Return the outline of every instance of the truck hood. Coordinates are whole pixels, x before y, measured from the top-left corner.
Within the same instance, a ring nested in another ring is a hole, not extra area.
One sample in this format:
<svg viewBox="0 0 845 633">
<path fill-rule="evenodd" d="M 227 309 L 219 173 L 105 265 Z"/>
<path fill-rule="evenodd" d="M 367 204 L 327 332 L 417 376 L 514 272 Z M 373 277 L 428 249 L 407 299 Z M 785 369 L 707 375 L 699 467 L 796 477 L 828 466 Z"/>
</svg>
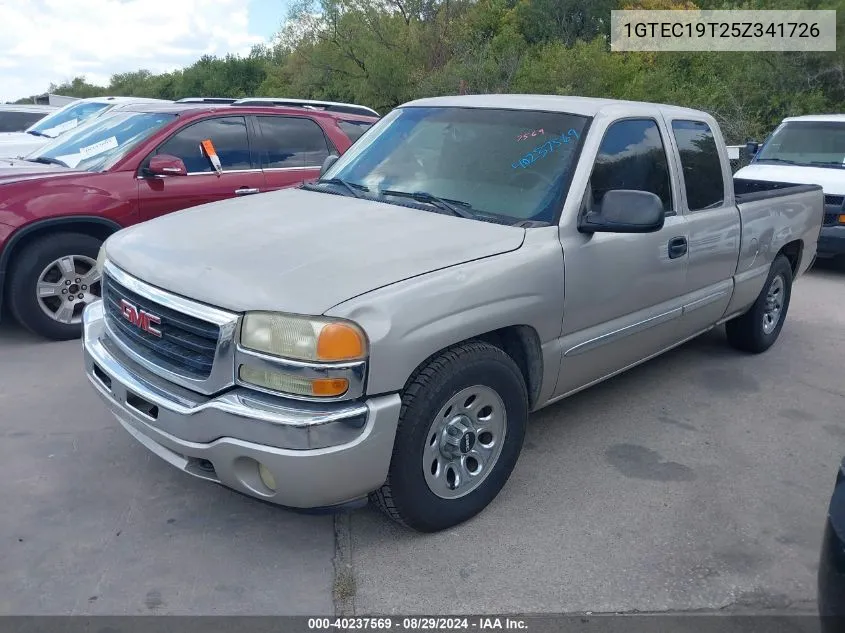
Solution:
<svg viewBox="0 0 845 633">
<path fill-rule="evenodd" d="M 812 184 L 822 186 L 824 193 L 831 195 L 845 195 L 845 169 L 812 167 L 795 165 L 765 164 L 750 164 L 734 174 L 734 178 L 781 182 L 787 182 L 797 184 Z"/>
<path fill-rule="evenodd" d="M 9 132 L 7 133 L 0 133 L 0 158 L 16 158 L 27 155 L 33 151 L 45 145 L 53 139 L 36 136 L 22 132 Z"/>
<path fill-rule="evenodd" d="M 208 204 L 158 218 L 118 232 L 106 241 L 106 257 L 126 272 L 162 289 L 231 311 L 268 310 L 302 314 L 320 315 L 339 303 L 375 289 L 428 272 L 518 249 L 525 238 L 525 229 L 460 218 L 422 210 L 323 193 L 292 189 Z"/>
</svg>

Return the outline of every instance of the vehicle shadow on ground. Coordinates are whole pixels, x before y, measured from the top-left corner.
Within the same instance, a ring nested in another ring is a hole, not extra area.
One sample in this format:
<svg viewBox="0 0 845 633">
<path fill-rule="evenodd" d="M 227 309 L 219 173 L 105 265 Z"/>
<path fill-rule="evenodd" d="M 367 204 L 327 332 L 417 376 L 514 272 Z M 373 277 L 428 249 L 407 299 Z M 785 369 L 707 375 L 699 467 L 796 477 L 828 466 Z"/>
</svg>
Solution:
<svg viewBox="0 0 845 633">
<path fill-rule="evenodd" d="M 0 345 L 6 346 L 11 345 L 29 345 L 39 343 L 47 343 L 52 342 L 35 335 L 31 333 L 22 327 L 9 316 L 4 316 L 0 322 Z"/>
</svg>

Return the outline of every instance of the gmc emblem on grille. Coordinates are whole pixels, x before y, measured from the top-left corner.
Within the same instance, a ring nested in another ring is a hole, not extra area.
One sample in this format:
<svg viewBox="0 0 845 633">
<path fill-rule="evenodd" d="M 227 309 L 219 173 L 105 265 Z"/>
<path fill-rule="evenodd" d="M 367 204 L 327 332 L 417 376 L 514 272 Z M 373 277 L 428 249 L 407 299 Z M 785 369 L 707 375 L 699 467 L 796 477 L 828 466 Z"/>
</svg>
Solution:
<svg viewBox="0 0 845 633">
<path fill-rule="evenodd" d="M 153 326 L 161 324 L 160 317 L 150 313 L 138 309 L 138 307 L 130 303 L 123 298 L 120 302 L 121 315 L 129 322 L 143 331 L 158 337 L 162 336 L 161 331 Z"/>
</svg>

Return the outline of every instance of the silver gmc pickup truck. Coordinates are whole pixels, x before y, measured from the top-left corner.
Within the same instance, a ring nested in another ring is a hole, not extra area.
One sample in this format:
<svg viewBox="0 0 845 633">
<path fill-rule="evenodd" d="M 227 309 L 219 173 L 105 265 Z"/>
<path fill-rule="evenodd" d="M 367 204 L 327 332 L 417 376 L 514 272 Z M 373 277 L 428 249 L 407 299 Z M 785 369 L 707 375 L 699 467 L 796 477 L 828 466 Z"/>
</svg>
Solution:
<svg viewBox="0 0 845 633">
<path fill-rule="evenodd" d="M 128 433 L 176 468 L 254 497 L 293 508 L 353 507 L 372 498 L 392 519 L 419 531 L 437 531 L 465 521 L 486 507 L 504 486 L 520 454 L 529 414 L 725 323 L 729 342 L 737 349 L 759 354 L 775 343 L 786 319 L 793 281 L 812 264 L 823 216 L 822 187 L 733 179 L 719 126 L 707 113 L 665 105 L 555 96 L 499 95 L 420 99 L 391 111 L 341 157 L 329 157 L 320 180 L 296 189 L 203 205 L 122 230 L 107 240 L 98 258 L 103 296 L 84 313 L 84 363 L 91 383 Z"/>
</svg>

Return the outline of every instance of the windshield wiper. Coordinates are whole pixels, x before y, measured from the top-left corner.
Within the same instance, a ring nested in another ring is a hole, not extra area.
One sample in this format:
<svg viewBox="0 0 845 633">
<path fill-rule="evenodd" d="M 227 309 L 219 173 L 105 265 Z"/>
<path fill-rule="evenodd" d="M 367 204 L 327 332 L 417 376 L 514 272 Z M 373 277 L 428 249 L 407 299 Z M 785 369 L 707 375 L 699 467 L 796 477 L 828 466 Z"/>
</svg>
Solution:
<svg viewBox="0 0 845 633">
<path fill-rule="evenodd" d="M 763 161 L 772 162 L 776 162 L 786 164 L 794 165 L 798 165 L 798 163 L 794 161 L 785 159 L 777 158 L 759 158 L 754 162 L 765 162 Z"/>
<path fill-rule="evenodd" d="M 366 186 L 350 182 L 340 178 L 331 178 L 329 179 L 322 179 L 313 184 L 303 185 L 303 188 L 310 189 L 316 185 L 326 184 L 339 185 L 348 190 L 350 194 L 357 198 L 361 198 L 359 191 L 367 192 L 369 190 Z"/>
<path fill-rule="evenodd" d="M 70 168 L 70 166 L 64 162 L 58 159 L 50 157 L 41 157 L 26 159 L 30 162 L 33 162 L 43 164 L 52 164 L 61 166 L 66 168 Z"/>
<path fill-rule="evenodd" d="M 465 209 L 473 207 L 469 203 L 457 200 L 443 199 L 426 192 L 407 192 L 392 190 L 380 190 L 379 195 L 385 195 L 410 198 L 419 202 L 431 204 L 456 216 L 471 219 L 475 219 L 475 215 Z"/>
</svg>

